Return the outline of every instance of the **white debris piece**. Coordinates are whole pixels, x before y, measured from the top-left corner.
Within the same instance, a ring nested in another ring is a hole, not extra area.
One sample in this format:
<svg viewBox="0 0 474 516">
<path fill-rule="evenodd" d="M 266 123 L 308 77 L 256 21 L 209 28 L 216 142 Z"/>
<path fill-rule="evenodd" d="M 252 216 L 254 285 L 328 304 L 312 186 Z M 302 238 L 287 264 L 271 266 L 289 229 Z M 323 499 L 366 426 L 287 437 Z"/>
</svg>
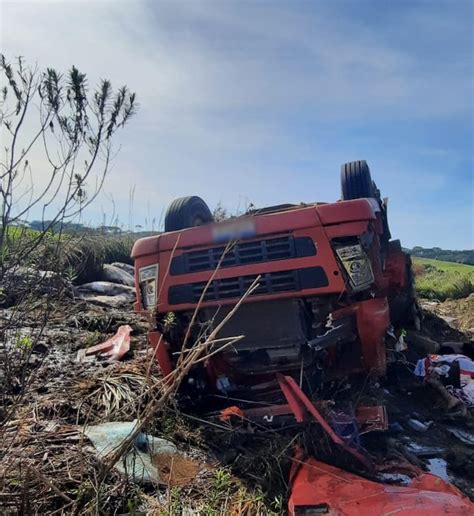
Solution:
<svg viewBox="0 0 474 516">
<path fill-rule="evenodd" d="M 153 463 L 153 457 L 157 455 L 177 453 L 177 448 L 172 442 L 146 434 L 140 433 L 137 437 L 133 446 L 119 462 L 115 466 L 118 471 L 131 477 L 135 481 L 142 483 L 159 482 L 159 472 Z M 98 425 L 85 427 L 84 432 L 94 445 L 100 456 L 104 457 L 111 452 L 116 450 L 131 434 L 135 429 L 137 424 L 137 420 L 130 422 L 109 422 Z"/>
</svg>

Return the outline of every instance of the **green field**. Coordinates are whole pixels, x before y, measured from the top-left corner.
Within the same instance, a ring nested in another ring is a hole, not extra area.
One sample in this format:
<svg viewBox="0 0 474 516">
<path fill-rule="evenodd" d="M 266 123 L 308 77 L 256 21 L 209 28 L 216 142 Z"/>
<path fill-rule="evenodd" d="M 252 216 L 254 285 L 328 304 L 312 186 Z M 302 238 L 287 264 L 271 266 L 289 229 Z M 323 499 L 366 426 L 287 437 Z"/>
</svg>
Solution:
<svg viewBox="0 0 474 516">
<path fill-rule="evenodd" d="M 449 298 L 458 299 L 466 297 L 474 292 L 474 266 L 449 262 L 433 259 L 413 257 L 414 269 L 418 294 L 422 297 L 433 299 L 444 300 Z"/>
</svg>

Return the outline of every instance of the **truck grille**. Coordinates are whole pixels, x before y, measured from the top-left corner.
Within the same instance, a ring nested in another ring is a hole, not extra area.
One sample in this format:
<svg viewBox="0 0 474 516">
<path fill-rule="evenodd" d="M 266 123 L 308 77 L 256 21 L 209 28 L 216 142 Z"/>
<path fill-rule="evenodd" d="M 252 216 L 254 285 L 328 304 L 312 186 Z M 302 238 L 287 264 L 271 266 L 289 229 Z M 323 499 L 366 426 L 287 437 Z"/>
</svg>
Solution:
<svg viewBox="0 0 474 516">
<path fill-rule="evenodd" d="M 282 292 L 297 291 L 307 289 L 324 287 L 328 285 L 328 279 L 322 267 L 313 267 L 309 268 L 266 273 L 262 273 L 259 286 L 252 295 L 274 294 Z M 215 280 L 211 282 L 203 298 L 204 301 L 212 301 L 242 297 L 258 275 L 249 275 Z M 207 282 L 197 282 L 181 285 L 177 285 L 169 287 L 168 296 L 169 304 L 197 303 L 201 297 L 206 286 Z"/>
<path fill-rule="evenodd" d="M 286 236 L 249 242 L 238 242 L 225 253 L 225 245 L 208 249 L 186 252 L 172 259 L 170 270 L 171 275 L 176 275 L 216 269 L 221 259 L 220 268 L 258 263 L 316 255 L 316 248 L 311 238 Z"/>
</svg>

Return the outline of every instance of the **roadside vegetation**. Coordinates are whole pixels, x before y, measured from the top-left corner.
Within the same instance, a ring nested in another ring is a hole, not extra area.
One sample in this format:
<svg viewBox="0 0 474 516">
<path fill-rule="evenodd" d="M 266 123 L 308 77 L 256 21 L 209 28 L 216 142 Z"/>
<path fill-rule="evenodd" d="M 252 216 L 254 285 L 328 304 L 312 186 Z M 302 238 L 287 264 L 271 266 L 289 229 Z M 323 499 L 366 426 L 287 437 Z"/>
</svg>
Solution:
<svg viewBox="0 0 474 516">
<path fill-rule="evenodd" d="M 453 262 L 463 264 L 474 265 L 474 250 L 448 250 L 437 247 L 431 248 L 425 248 L 418 246 L 416 246 L 411 249 L 406 250 L 414 257 L 431 259 L 448 262 Z"/>
<path fill-rule="evenodd" d="M 104 263 L 120 262 L 132 264 L 131 253 L 134 242 L 139 238 L 150 234 L 142 232 L 138 233 L 133 232 L 107 233 L 103 232 L 99 229 L 92 229 L 88 231 L 75 231 L 63 230 L 58 232 L 50 230 L 44 232 L 26 227 L 10 226 L 6 233 L 2 252 L 4 257 L 15 257 L 18 251 L 29 243 L 35 249 L 25 257 L 22 265 L 30 267 L 41 266 L 44 262 L 54 258 L 57 263 L 57 272 L 66 273 L 71 281 L 75 284 L 85 283 L 93 278 L 99 277 Z M 39 243 L 34 245 L 39 238 Z"/>
<path fill-rule="evenodd" d="M 474 266 L 465 264 L 450 262 L 427 258 L 421 258 L 413 257 L 413 266 L 415 275 L 417 292 L 421 297 L 443 301 L 447 299 L 461 299 L 467 297 L 474 292 Z"/>
</svg>

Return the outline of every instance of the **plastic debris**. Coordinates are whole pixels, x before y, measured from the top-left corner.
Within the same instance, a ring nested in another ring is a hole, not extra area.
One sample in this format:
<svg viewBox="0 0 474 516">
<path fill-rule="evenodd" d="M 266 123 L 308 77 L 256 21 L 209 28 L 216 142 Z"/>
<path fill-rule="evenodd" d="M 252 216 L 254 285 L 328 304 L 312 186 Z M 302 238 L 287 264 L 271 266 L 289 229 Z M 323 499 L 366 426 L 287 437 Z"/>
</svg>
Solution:
<svg viewBox="0 0 474 516">
<path fill-rule="evenodd" d="M 405 330 L 401 330 L 400 336 L 395 344 L 395 350 L 400 352 L 405 351 L 406 351 L 408 347 L 405 341 L 405 337 L 407 336 L 407 332 Z"/>
<path fill-rule="evenodd" d="M 412 453 L 418 457 L 425 458 L 431 458 L 436 457 L 445 452 L 445 449 L 441 447 L 424 445 L 414 442 L 408 442 L 406 445 L 407 450 Z"/>
<path fill-rule="evenodd" d="M 433 378 L 438 379 L 444 384 L 449 393 L 460 400 L 467 406 L 474 406 L 474 363 L 468 356 L 457 354 L 452 354 L 448 355 L 429 355 L 424 359 L 418 360 L 415 370 L 415 375 L 422 377 L 426 380 Z"/>
<path fill-rule="evenodd" d="M 93 282 L 87 283 L 74 288 L 74 293 L 77 298 L 94 304 L 115 308 L 118 308 L 128 306 L 136 300 L 136 293 L 134 288 L 130 286 L 115 283 L 107 281 L 95 281 Z"/>
<path fill-rule="evenodd" d="M 237 416 L 238 418 L 243 419 L 245 416 L 244 412 L 239 408 L 236 406 L 231 406 L 221 410 L 219 418 L 222 421 L 230 421 L 230 420 L 233 416 Z"/>
<path fill-rule="evenodd" d="M 452 435 L 462 442 L 463 443 L 469 446 L 473 446 L 474 448 L 474 432 L 471 430 L 467 430 L 451 427 L 447 428 L 447 429 L 450 433 Z"/>
<path fill-rule="evenodd" d="M 430 473 L 435 475 L 441 478 L 446 481 L 450 480 L 447 470 L 447 463 L 444 459 L 440 458 L 432 458 L 428 460 L 427 466 Z"/>
<path fill-rule="evenodd" d="M 135 283 L 134 278 L 130 273 L 114 265 L 106 264 L 103 266 L 103 270 L 102 274 L 104 279 L 111 282 L 125 285 L 129 286 L 134 287 Z"/>
<path fill-rule="evenodd" d="M 122 295 L 126 295 L 131 297 L 135 300 L 135 290 L 133 287 L 119 284 L 108 281 L 95 281 L 93 282 L 87 283 L 79 286 L 75 288 L 75 292 L 78 297 L 89 294 L 100 294 L 110 296 Z"/>
<path fill-rule="evenodd" d="M 118 329 L 115 335 L 104 342 L 95 346 L 85 349 L 79 351 L 77 357 L 77 361 L 82 361 L 88 357 L 95 355 L 113 360 L 120 360 L 130 350 L 130 333 L 133 329 L 128 325 L 121 325 Z"/>
<path fill-rule="evenodd" d="M 140 432 L 133 447 L 114 467 L 123 474 L 130 476 L 135 481 L 141 483 L 160 482 L 160 475 L 159 470 L 154 463 L 156 461 L 155 457 L 159 455 L 168 455 L 177 453 L 177 448 L 173 443 L 164 439 L 157 438 Z M 111 422 L 93 426 L 89 426 L 85 428 L 84 432 L 94 445 L 101 457 L 105 457 L 109 453 L 116 450 L 130 434 L 134 431 L 137 421 L 129 422 Z"/>
<path fill-rule="evenodd" d="M 124 271 L 131 275 L 133 278 L 135 274 L 134 266 L 121 262 L 113 262 L 111 265 Z"/>
<path fill-rule="evenodd" d="M 412 418 L 410 419 L 409 419 L 407 423 L 410 428 L 418 432 L 425 432 L 430 428 L 433 423 L 433 421 L 429 421 L 428 423 L 424 423 L 416 419 Z"/>
</svg>

